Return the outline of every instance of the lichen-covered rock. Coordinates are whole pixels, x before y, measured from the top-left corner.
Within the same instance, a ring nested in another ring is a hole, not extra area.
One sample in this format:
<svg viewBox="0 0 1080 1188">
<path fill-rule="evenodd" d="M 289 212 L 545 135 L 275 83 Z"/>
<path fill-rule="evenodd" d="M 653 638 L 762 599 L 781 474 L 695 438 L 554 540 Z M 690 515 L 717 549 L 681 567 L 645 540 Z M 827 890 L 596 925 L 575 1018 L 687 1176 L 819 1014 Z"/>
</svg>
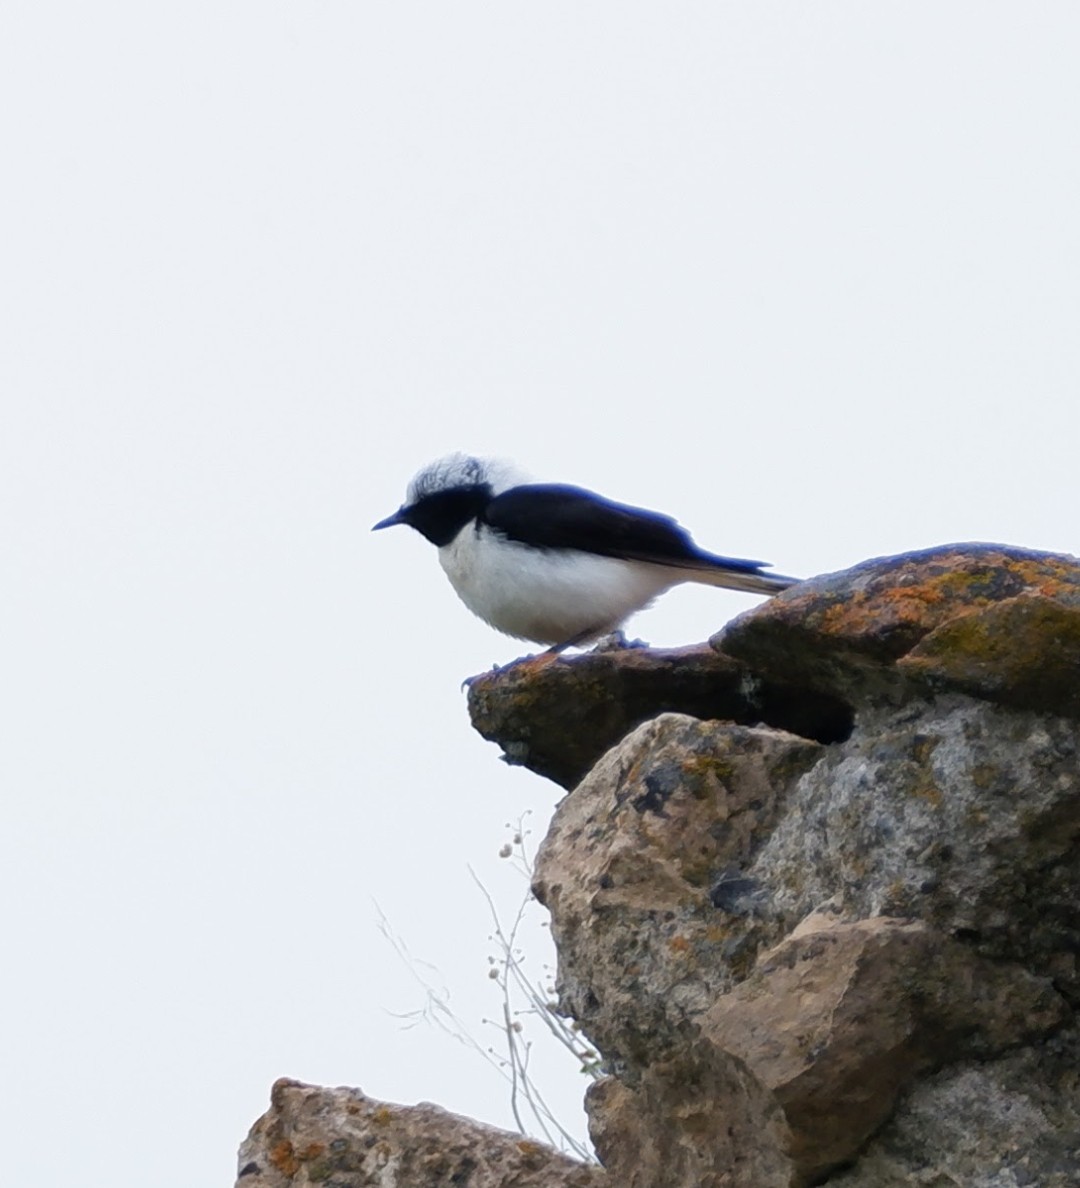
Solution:
<svg viewBox="0 0 1080 1188">
<path fill-rule="evenodd" d="M 1016 895 L 1016 887 L 969 851 L 988 850 L 1016 863 L 1027 843 L 1036 867 L 1065 837 L 1022 839 L 1020 823 L 1080 802 L 1070 731 L 1025 730 L 1021 742 L 1003 732 L 1001 709 L 956 698 L 942 706 L 882 710 L 844 746 L 828 749 L 780 732 L 665 715 L 639 728 L 609 752 L 559 808 L 537 860 L 535 890 L 552 911 L 561 1000 L 616 1070 L 622 1089 L 608 1088 L 589 1103 L 594 1131 L 617 1150 L 612 1134 L 636 1133 L 643 1152 L 633 1166 L 680 1158 L 696 1176 L 711 1175 L 728 1158 L 700 1140 L 706 1114 L 736 1114 L 769 1092 L 785 1123 L 764 1148 L 753 1145 L 755 1167 L 767 1149 L 771 1167 L 786 1166 L 791 1183 L 805 1183 L 850 1158 L 888 1116 L 898 1095 L 920 1071 L 974 1052 L 987 1055 L 1054 1030 L 1069 1010 L 1044 976 L 982 958 L 973 946 L 909 917 L 917 901 L 903 895 L 903 872 L 916 871 L 924 909 L 935 890 L 973 912 L 979 895 Z M 986 747 L 1007 747 L 1038 787 L 1019 784 L 1019 798 L 1002 800 L 992 779 Z M 931 861 L 931 841 L 965 850 L 956 877 L 971 879 L 957 887 L 924 878 L 916 860 Z M 723 1104 L 703 1097 L 664 1112 L 659 1086 L 681 1083 L 727 1085 Z M 925 803 L 930 784 L 961 789 L 949 812 Z M 859 777 L 852 786 L 836 768 L 845 757 Z M 930 777 L 936 752 L 949 769 Z M 844 861 L 858 864 L 858 875 L 837 871 Z M 885 803 L 872 814 L 870 789 Z M 624 1121 L 606 1119 L 613 1102 Z M 981 813 L 981 841 L 970 821 Z"/>
<path fill-rule="evenodd" d="M 910 678 L 921 680 L 933 689 L 952 689 L 1014 707 L 1071 716 L 1080 715 L 1080 607 L 1037 593 L 1025 593 L 940 624 L 897 662 L 898 669 Z"/>
<path fill-rule="evenodd" d="M 559 958 L 561 1001 L 609 1058 L 641 1066 L 664 1055 L 668 1045 L 681 1043 L 684 1018 L 704 1010 L 736 974 L 741 928 L 729 928 L 730 912 L 719 912 L 712 899 L 725 893 L 725 876 L 736 878 L 771 832 L 789 788 L 820 757 L 820 745 L 780 732 L 666 714 L 642 726 L 607 754 L 575 791 L 561 803 L 537 858 L 533 889 L 550 911 Z"/>
<path fill-rule="evenodd" d="M 551 911 L 561 1001 L 602 1053 L 609 1075 L 590 1091 L 586 1108 L 603 1171 L 428 1107 L 385 1107 L 349 1090 L 314 1090 L 285 1081 L 243 1150 L 240 1183 L 247 1188 L 324 1183 L 329 1188 L 527 1185 L 636 1188 L 810 1188 L 1063 1188 L 1080 1183 L 1080 641 L 1080 564 L 1074 558 L 990 545 L 959 545 L 872 562 L 796 586 L 739 618 L 706 647 L 659 653 L 636 649 L 527 661 L 474 680 L 469 703 L 477 727 L 519 761 L 570 787 L 538 855 L 534 890 Z"/>
<path fill-rule="evenodd" d="M 1019 549 L 1003 545 L 961 544 L 869 561 L 848 570 L 800 583 L 733 621 L 710 642 L 725 653 L 744 661 L 758 677 L 784 681 L 799 688 L 831 693 L 854 705 L 883 697 L 919 696 L 919 675 L 931 677 L 942 687 L 963 687 L 996 698 L 1009 696 L 1009 680 L 988 680 L 983 666 L 980 690 L 971 689 L 974 644 L 952 634 L 953 647 L 968 651 L 968 662 L 951 685 L 949 664 L 940 658 L 946 645 L 933 650 L 940 660 L 936 667 L 906 667 L 896 664 L 932 633 L 960 619 L 1021 597 L 1038 596 L 1064 609 L 1080 610 L 1080 564 L 1075 557 Z M 1058 649 L 1057 634 L 1059 619 L 1031 614 L 1026 631 L 1026 657 L 1020 675 L 1026 683 L 1039 655 L 1052 662 Z M 1065 680 L 1061 705 L 1045 700 L 1037 707 L 1064 714 L 1076 706 L 1072 683 Z M 1069 627 L 1070 648 L 1075 647 L 1076 628 Z"/>
<path fill-rule="evenodd" d="M 473 678 L 469 683 L 469 709 L 474 727 L 484 737 L 499 744 L 508 762 L 525 766 L 567 788 L 575 786 L 604 753 L 638 725 L 668 711 L 706 719 L 722 719 L 750 725 L 763 722 L 818 741 L 831 742 L 848 735 L 852 714 L 845 703 L 834 697 L 755 677 L 744 664 L 705 645 L 671 650 L 626 647 L 562 656 L 543 655 L 517 662 Z"/>
<path fill-rule="evenodd" d="M 606 751 L 639 724 L 666 711 L 775 727 L 827 744 L 845 739 L 855 708 L 878 702 L 920 699 L 941 690 L 960 691 L 1014 707 L 1080 717 L 1080 563 L 1075 558 L 996 545 L 952 545 L 880 560 L 797 584 L 736 619 L 706 645 L 667 650 L 630 647 L 572 655 L 532 657 L 471 679 L 468 706 L 476 730 L 502 747 L 505 757 L 571 789 Z"/>
<path fill-rule="evenodd" d="M 604 1170 L 577 1162 L 537 1142 L 474 1122 L 428 1104 L 406 1107 L 374 1101 L 355 1089 L 315 1087 L 283 1078 L 273 1086 L 270 1110 L 256 1122 L 240 1150 L 237 1188 L 429 1188 L 442 1185 L 464 1188 L 606 1188 L 612 1182 Z"/>
<path fill-rule="evenodd" d="M 776 828 L 760 849 L 747 874 L 769 892 L 763 910 L 781 935 L 826 900 L 837 904 L 848 919 L 885 915 L 917 918 L 995 958 L 1021 962 L 1040 975 L 1051 976 L 1074 1001 L 1080 999 L 1080 736 L 1075 720 L 1006 710 L 957 695 L 899 707 L 863 711 L 850 740 L 826 753 L 819 764 L 798 783 Z"/>
</svg>

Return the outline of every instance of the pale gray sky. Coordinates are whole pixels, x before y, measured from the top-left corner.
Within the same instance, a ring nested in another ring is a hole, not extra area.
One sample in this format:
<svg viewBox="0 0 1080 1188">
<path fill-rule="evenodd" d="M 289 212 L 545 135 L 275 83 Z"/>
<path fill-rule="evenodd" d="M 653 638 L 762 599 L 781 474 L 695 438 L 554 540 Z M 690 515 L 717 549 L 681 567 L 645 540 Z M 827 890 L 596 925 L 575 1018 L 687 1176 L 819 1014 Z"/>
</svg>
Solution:
<svg viewBox="0 0 1080 1188">
<path fill-rule="evenodd" d="M 494 1014 L 486 910 L 465 869 L 470 863 L 510 913 L 522 886 L 496 855 L 510 822 L 529 809 L 539 838 L 558 790 L 500 762 L 467 725 L 461 678 L 520 653 L 458 605 L 427 543 L 407 531 L 370 536 L 420 464 L 453 448 L 509 455 L 541 477 L 572 480 L 679 515 L 704 546 L 807 575 L 899 550 L 973 538 L 1078 552 L 1077 438 L 1080 433 L 1080 11 L 1074 3 L 475 4 L 320 2 L 9 3 L 0 22 L 2 159 L 0 512 L 4 555 L 0 867 L 5 962 L 1 1090 L 6 1182 L 229 1183 L 235 1148 L 279 1075 L 351 1085 L 396 1101 L 429 1100 L 506 1125 L 506 1094 L 478 1059 L 426 1027 L 403 1031 L 388 1012 L 416 1009 L 423 999 L 378 933 L 374 898 L 416 954 L 436 965 L 466 1020 Z M 631 627 L 658 644 L 698 641 L 754 599 L 699 588 L 673 592 Z M 551 1092 L 573 1126 L 582 1081 L 552 1056 Z"/>
</svg>

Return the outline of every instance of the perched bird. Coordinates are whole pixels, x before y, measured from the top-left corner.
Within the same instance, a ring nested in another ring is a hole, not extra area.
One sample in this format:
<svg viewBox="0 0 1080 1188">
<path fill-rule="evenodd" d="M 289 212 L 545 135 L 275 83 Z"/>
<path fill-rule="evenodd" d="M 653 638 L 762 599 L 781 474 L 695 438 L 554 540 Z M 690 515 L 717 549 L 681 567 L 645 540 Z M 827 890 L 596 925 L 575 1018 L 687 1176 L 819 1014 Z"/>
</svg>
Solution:
<svg viewBox="0 0 1080 1188">
<path fill-rule="evenodd" d="M 687 532 L 668 516 L 611 501 L 580 487 L 527 482 L 505 463 L 455 453 L 421 469 L 408 486 L 405 503 L 394 514 L 374 525 L 374 531 L 403 523 L 412 527 L 438 547 L 440 563 L 459 597 L 472 612 L 504 634 L 552 646 L 553 652 L 591 642 L 615 630 L 626 618 L 672 586 L 689 581 L 771 596 L 799 580 L 761 572 L 766 563 L 718 556 L 698 549 Z"/>
</svg>

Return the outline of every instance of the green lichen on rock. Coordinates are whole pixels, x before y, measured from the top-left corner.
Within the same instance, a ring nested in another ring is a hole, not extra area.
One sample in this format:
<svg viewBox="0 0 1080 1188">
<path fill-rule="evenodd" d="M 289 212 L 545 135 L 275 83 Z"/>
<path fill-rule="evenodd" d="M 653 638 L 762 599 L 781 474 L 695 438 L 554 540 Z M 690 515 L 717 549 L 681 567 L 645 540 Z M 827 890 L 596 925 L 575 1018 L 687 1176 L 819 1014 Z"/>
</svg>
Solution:
<svg viewBox="0 0 1080 1188">
<path fill-rule="evenodd" d="M 924 638 L 898 663 L 907 675 L 927 682 L 931 687 L 956 689 L 1012 706 L 1072 715 L 1080 712 L 1080 608 L 1037 593 L 1026 593 L 947 621 Z"/>
</svg>

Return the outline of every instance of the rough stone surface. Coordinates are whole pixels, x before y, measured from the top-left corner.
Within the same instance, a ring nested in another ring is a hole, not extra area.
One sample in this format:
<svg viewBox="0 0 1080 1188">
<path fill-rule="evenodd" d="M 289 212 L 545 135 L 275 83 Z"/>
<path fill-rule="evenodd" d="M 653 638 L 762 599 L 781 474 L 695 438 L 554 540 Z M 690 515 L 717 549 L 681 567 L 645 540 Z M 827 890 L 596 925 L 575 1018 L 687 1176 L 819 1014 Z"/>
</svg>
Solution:
<svg viewBox="0 0 1080 1188">
<path fill-rule="evenodd" d="M 1080 608 L 1037 593 L 1025 593 L 940 624 L 897 662 L 903 674 L 922 680 L 935 689 L 955 689 L 1012 706 L 1074 716 L 1080 712 Z"/>
<path fill-rule="evenodd" d="M 1014 935 L 1015 948 L 955 939 L 956 922 L 928 909 L 936 893 L 976 921 L 980 894 L 1000 904 L 1020 892 L 1005 876 L 1027 845 L 1041 878 L 1060 877 L 1062 868 L 1045 860 L 1071 848 L 1061 807 L 1080 805 L 1072 724 L 1043 722 L 1006 733 L 1002 709 L 958 697 L 924 708 L 916 731 L 913 706 L 871 711 L 847 743 L 828 749 L 777 731 L 666 715 L 640 727 L 609 752 L 558 810 L 537 860 L 535 891 L 552 912 L 561 1001 L 607 1058 L 620 1084 L 593 1095 L 589 1109 L 601 1155 L 621 1147 L 612 1135 L 637 1135 L 633 1167 L 685 1163 L 687 1185 L 734 1166 L 730 1152 L 700 1148 L 700 1136 L 726 1119 L 744 1119 L 728 1133 L 745 1160 L 745 1177 L 726 1182 L 753 1184 L 787 1166 L 785 1183 L 809 1183 L 854 1156 L 915 1076 L 945 1061 L 993 1053 L 1049 1033 L 1066 1021 L 1070 1009 L 1048 980 L 1063 939 L 1045 918 L 1040 925 L 1051 950 L 1037 970 L 980 956 L 1031 958 L 1036 920 Z M 1002 799 L 982 748 L 1012 754 L 1015 797 Z M 780 1129 L 748 1121 L 746 1100 L 760 1101 L 764 1090 L 784 1116 Z M 711 1093 L 677 1109 L 662 1085 L 710 1083 Z M 959 852 L 955 870 L 932 881 L 921 868 L 945 845 Z M 941 812 L 942 794 L 926 795 L 931 784 L 956 790 L 951 813 Z M 947 764 L 934 783 L 924 768 L 936 757 Z M 845 758 L 859 778 L 851 782 L 835 769 Z M 953 749 L 934 741 L 940 727 Z"/>
<path fill-rule="evenodd" d="M 782 1108 L 790 1131 L 784 1148 L 803 1175 L 813 1178 L 846 1159 L 889 1116 L 898 1094 L 915 1074 L 966 1054 L 1000 1051 L 1022 1039 L 1042 1037 L 1069 1018 L 1068 1007 L 1045 980 L 1034 978 L 1021 968 L 979 959 L 968 947 L 939 935 L 921 923 L 879 918 L 836 924 L 824 913 L 803 923 L 780 945 L 762 954 L 752 974 L 719 1000 L 706 1014 L 701 1031 L 721 1051 L 741 1057 Z"/>
<path fill-rule="evenodd" d="M 1071 1128 L 1076 1086 L 1063 1098 L 1065 1060 L 1050 1058 L 1080 996 L 1080 730 L 1078 726 L 1080 571 L 1073 559 L 982 545 L 879 561 L 795 588 L 736 621 L 717 639 L 759 678 L 842 698 L 855 713 L 852 731 L 818 747 L 780 731 L 665 715 L 640 727 L 607 753 L 558 809 L 537 865 L 536 891 L 552 910 L 561 999 L 609 1061 L 613 1076 L 589 1096 L 591 1125 L 602 1159 L 641 1186 L 802 1184 L 876 1168 L 850 1183 L 977 1184 L 1037 1184 L 1040 1176 L 1080 1175 Z M 961 1142 L 941 1118 L 930 1135 L 924 1094 L 956 1093 L 955 1072 L 986 1092 L 954 1117 L 979 1118 L 987 1133 Z M 995 1111 L 1030 1117 L 1038 1099 L 1038 1135 L 1054 1143 L 1019 1142 L 1016 1125 L 995 1132 Z M 722 795 L 702 788 L 704 772 L 721 773 Z"/>
<path fill-rule="evenodd" d="M 241 1182 L 252 1188 L 324 1182 L 330 1188 L 560 1184 L 655 1188 L 1050 1188 L 1080 1184 L 1080 663 L 1080 566 L 1073 558 L 980 544 L 882 559 L 794 587 L 738 619 L 706 647 L 665 654 L 636 650 L 518 664 L 474 681 L 469 700 L 477 727 L 520 761 L 574 789 L 559 805 L 535 867 L 535 891 L 552 912 L 560 999 L 601 1053 L 608 1076 L 588 1093 L 590 1125 L 605 1172 L 428 1107 L 384 1107 L 348 1090 L 314 1090 L 286 1082 L 243 1150 Z"/>
<path fill-rule="evenodd" d="M 829 1188 L 1074 1188 L 1080 1181 L 1080 1038 L 1075 1029 L 991 1062 L 960 1062 L 915 1085 L 889 1122 L 849 1169 L 828 1178 Z"/>
<path fill-rule="evenodd" d="M 846 736 L 851 726 L 851 709 L 834 697 L 755 677 L 744 664 L 705 645 L 673 650 L 628 647 L 573 655 L 541 656 L 519 661 L 472 679 L 469 683 L 469 709 L 474 727 L 484 737 L 501 745 L 506 761 L 525 766 L 567 788 L 573 787 L 611 746 L 615 745 L 636 726 L 665 712 L 680 712 L 704 719 L 722 719 L 750 725 L 762 722 L 827 743 Z"/>
<path fill-rule="evenodd" d="M 897 707 L 862 711 L 851 739 L 828 752 L 797 787 L 778 826 L 761 848 L 747 874 L 769 892 L 763 913 L 772 936 L 782 935 L 822 902 L 835 902 L 847 919 L 882 915 L 920 918 L 991 957 L 1023 962 L 1036 973 L 1052 977 L 1074 1001 L 1080 996 L 1080 736 L 1075 720 L 1004 709 L 957 695 Z"/>
<path fill-rule="evenodd" d="M 282 1079 L 273 1086 L 270 1110 L 256 1122 L 240 1150 L 237 1188 L 415 1188 L 608 1188 L 610 1176 L 599 1168 L 578 1163 L 541 1144 L 456 1116 L 427 1103 L 408 1108 L 372 1100 L 356 1089 L 316 1087 Z"/>
<path fill-rule="evenodd" d="M 777 1103 L 739 1059 L 717 1052 L 714 1046 L 689 1032 L 676 1058 L 651 1063 L 633 1083 L 613 1077 L 593 1084 L 587 1099 L 593 1140 L 598 1154 L 618 1188 L 655 1188 L 680 1185 L 689 1188 L 725 1188 L 745 1184 L 760 1188 L 788 1188 L 796 1172 L 785 1150 L 791 1144 L 784 1116 Z"/>
<path fill-rule="evenodd" d="M 747 865 L 775 825 L 779 805 L 793 782 L 819 758 L 820 745 L 781 732 L 666 714 L 638 728 L 600 761 L 572 795 L 562 801 L 537 858 L 533 890 L 552 913 L 552 927 L 560 959 L 560 993 L 563 1006 L 578 1020 L 609 1060 L 642 1064 L 683 1043 L 683 1020 L 705 1009 L 736 974 L 727 917 L 714 906 L 713 897 L 739 894 L 738 871 Z M 728 911 L 742 911 L 732 900 Z"/>
<path fill-rule="evenodd" d="M 1022 596 L 1036 595 L 1062 608 L 1080 609 L 1080 563 L 1076 558 L 997 545 L 962 544 L 869 561 L 849 570 L 800 583 L 733 621 L 710 642 L 726 653 L 742 660 L 762 679 L 781 679 L 796 687 L 831 693 L 852 704 L 882 697 L 901 698 L 921 693 L 914 672 L 896 665 L 928 635 L 949 623 Z M 1056 620 L 1032 618 L 1025 645 L 1028 669 L 1039 655 L 1051 658 L 1059 647 Z M 936 676 L 939 686 L 953 687 L 939 648 Z M 1071 683 L 1066 682 L 1065 700 L 1075 707 Z M 1045 704 L 1039 708 L 1066 712 L 1066 706 Z M 984 696 L 992 692 L 990 684 L 982 685 Z"/>
</svg>

